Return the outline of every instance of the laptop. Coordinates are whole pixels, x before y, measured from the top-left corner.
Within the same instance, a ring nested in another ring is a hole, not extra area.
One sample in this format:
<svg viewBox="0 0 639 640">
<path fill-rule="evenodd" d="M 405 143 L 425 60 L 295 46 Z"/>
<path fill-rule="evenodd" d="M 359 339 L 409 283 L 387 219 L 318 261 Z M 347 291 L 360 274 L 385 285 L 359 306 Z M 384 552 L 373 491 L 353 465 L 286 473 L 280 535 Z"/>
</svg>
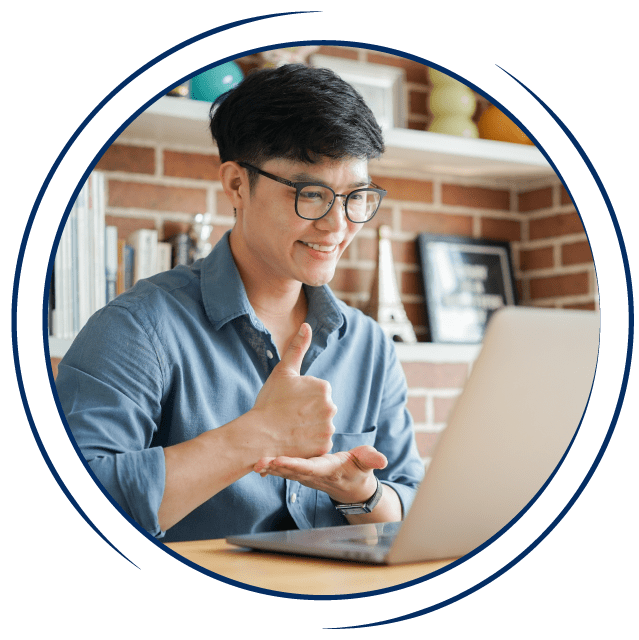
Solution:
<svg viewBox="0 0 639 640">
<path fill-rule="evenodd" d="M 599 345 L 599 312 L 504 306 L 492 315 L 487 327 L 481 349 L 462 392 L 455 404 L 409 511 L 402 522 L 343 526 L 230 536 L 225 539 L 233 545 L 275 552 L 385 564 L 395 564 L 462 557 L 497 533 L 515 517 L 539 491 L 562 459 L 577 429 L 586 406 L 593 381 Z"/>
</svg>

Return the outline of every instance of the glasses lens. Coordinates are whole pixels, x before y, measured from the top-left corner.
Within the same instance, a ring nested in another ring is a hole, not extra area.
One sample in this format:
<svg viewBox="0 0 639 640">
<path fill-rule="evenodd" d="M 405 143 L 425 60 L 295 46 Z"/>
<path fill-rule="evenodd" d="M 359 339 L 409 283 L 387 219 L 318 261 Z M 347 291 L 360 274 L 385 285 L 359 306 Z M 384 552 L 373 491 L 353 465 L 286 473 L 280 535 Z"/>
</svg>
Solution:
<svg viewBox="0 0 639 640">
<path fill-rule="evenodd" d="M 307 219 L 315 219 L 320 218 L 328 211 L 332 204 L 334 197 L 334 193 L 329 189 L 320 185 L 309 185 L 299 191 L 297 202 L 297 211 L 300 216 Z"/>
<path fill-rule="evenodd" d="M 353 192 L 349 195 L 346 201 L 346 212 L 349 218 L 355 222 L 367 222 L 376 212 L 381 200 L 380 194 L 373 190 L 367 189 L 361 189 Z"/>
</svg>

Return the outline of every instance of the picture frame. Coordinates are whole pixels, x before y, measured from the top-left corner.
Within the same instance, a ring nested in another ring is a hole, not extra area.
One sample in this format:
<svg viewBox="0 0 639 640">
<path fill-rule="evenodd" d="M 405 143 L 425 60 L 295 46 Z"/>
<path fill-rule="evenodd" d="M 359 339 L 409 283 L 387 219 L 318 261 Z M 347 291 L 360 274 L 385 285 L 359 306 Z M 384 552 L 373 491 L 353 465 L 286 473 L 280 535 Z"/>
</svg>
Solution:
<svg viewBox="0 0 639 640">
<path fill-rule="evenodd" d="M 407 120 L 406 115 L 406 103 L 404 94 L 405 80 L 405 73 L 404 69 L 387 65 L 366 63 L 319 54 L 314 54 L 309 57 L 310 66 L 330 69 L 360 92 L 382 129 L 397 128 L 405 128 Z"/>
<path fill-rule="evenodd" d="M 418 235 L 418 249 L 422 272 L 429 330 L 431 342 L 476 344 L 481 342 L 488 322 L 493 312 L 505 305 L 516 305 L 518 301 L 513 271 L 510 244 L 504 241 L 423 233 Z"/>
</svg>

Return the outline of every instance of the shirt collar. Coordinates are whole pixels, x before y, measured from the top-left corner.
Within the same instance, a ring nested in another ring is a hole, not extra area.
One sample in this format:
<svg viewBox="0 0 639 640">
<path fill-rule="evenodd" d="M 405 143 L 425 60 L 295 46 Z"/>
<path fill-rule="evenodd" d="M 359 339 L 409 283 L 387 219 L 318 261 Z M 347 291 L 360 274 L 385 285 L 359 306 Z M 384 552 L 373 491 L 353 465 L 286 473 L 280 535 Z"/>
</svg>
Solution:
<svg viewBox="0 0 639 640">
<path fill-rule="evenodd" d="M 259 331 L 266 331 L 265 327 L 256 315 L 247 297 L 245 288 L 236 265 L 230 248 L 229 239 L 230 232 L 227 232 L 215 246 L 209 255 L 199 264 L 202 299 L 206 313 L 215 330 L 218 330 L 228 322 L 245 314 L 253 326 Z M 314 287 L 303 285 L 308 301 L 308 313 L 307 320 L 313 331 L 314 336 L 320 334 L 327 335 L 340 328 L 339 338 L 342 338 L 346 329 L 346 319 L 339 306 L 339 302 L 328 286 Z M 196 271 L 199 265 L 194 265 Z"/>
</svg>

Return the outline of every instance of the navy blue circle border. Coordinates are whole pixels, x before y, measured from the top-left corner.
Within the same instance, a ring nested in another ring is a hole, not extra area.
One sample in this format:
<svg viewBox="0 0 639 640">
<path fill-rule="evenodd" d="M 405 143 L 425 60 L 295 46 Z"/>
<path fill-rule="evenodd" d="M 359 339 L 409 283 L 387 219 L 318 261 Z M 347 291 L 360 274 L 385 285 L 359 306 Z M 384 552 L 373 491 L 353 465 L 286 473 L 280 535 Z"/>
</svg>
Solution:
<svg viewBox="0 0 639 640">
<path fill-rule="evenodd" d="M 252 22 L 304 12 L 291 12 L 265 15 L 234 22 L 206 31 L 171 48 L 141 67 L 122 82 L 99 103 L 76 130 L 57 157 L 39 191 L 29 217 L 19 250 L 13 285 L 11 317 L 12 346 L 17 380 L 25 412 L 38 447 L 51 473 L 67 498 L 89 526 L 122 557 L 135 566 L 93 523 L 71 494 L 58 473 L 43 445 L 29 407 L 22 377 L 17 341 L 17 300 L 26 245 L 38 210 L 45 193 L 55 173 L 74 142 L 95 116 L 113 97 L 140 75 L 162 60 L 193 43 L 215 34 Z M 471 588 L 445 601 L 400 617 L 346 628 L 357 628 L 382 625 L 417 617 L 444 607 L 476 591 L 506 572 L 532 551 L 557 525 L 569 510 L 587 485 L 606 450 L 617 422 L 626 393 L 633 349 L 634 319 L 633 291 L 628 257 L 618 221 L 606 190 L 594 167 L 581 146 L 566 126 L 541 99 L 513 75 L 502 69 L 508 75 L 522 86 L 544 109 L 560 127 L 581 157 L 598 187 L 606 205 L 615 231 L 624 268 L 629 314 L 629 327 L 623 378 L 611 422 L 599 451 L 587 474 L 570 500 L 558 516 L 532 544 L 501 569 Z M 150 99 L 119 127 L 98 151 L 79 180 L 71 196 L 53 243 L 44 287 L 43 306 L 44 347 L 48 363 L 49 357 L 47 319 L 49 285 L 55 255 L 66 220 L 82 185 L 105 151 L 131 122 L 172 87 L 207 69 L 240 57 L 268 49 L 313 44 L 349 46 L 376 50 L 406 58 L 442 71 L 471 87 L 503 111 L 527 134 L 548 161 L 570 195 L 570 191 L 552 160 L 527 128 L 505 107 L 472 83 L 441 66 L 416 56 L 394 49 L 357 42 L 326 40 L 313 40 L 282 43 L 241 52 L 204 66 L 174 83 Z M 452 569 L 476 554 L 499 537 L 525 513 L 541 494 L 565 459 L 570 447 L 549 479 L 522 512 L 502 530 L 471 553 L 439 570 L 417 579 L 396 586 L 363 593 L 328 596 L 313 596 L 280 592 L 251 586 L 217 574 L 191 562 L 163 545 L 125 514 L 104 489 L 86 463 L 70 432 L 56 393 L 52 370 L 48 364 L 49 380 L 61 418 L 77 454 L 96 483 L 116 509 L 141 533 L 173 557 L 194 569 L 216 579 L 241 588 L 268 595 L 296 599 L 329 600 L 357 598 L 390 592 L 425 581 Z"/>
</svg>

